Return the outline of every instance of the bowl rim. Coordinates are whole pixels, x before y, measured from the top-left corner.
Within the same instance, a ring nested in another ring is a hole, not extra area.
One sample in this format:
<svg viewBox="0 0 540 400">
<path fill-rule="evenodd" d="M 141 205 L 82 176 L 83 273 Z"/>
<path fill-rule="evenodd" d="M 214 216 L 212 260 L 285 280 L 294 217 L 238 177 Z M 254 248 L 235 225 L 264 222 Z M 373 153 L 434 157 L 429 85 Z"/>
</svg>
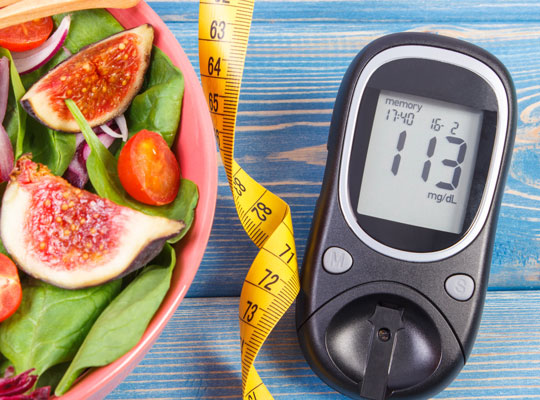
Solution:
<svg viewBox="0 0 540 400">
<path fill-rule="evenodd" d="M 197 205 L 194 222 L 188 234 L 176 245 L 177 261 L 168 293 L 136 346 L 119 359 L 105 366 L 92 369 L 76 382 L 68 392 L 58 398 L 63 400 L 88 399 L 101 399 L 118 385 L 135 367 L 143 358 L 154 343 L 181 302 L 192 282 L 202 260 L 210 235 L 216 206 L 218 177 L 217 166 L 217 155 L 212 122 L 199 80 L 185 52 L 165 23 L 145 1 L 141 0 L 136 6 L 128 9 L 106 9 L 127 29 L 145 23 L 152 25 L 155 31 L 154 45 L 160 48 L 183 73 L 185 87 L 179 133 L 173 146 L 179 162 L 183 177 L 193 180 L 197 184 L 199 191 L 199 201 Z M 197 165 L 187 165 L 184 160 L 190 159 L 189 155 L 194 153 L 193 146 L 198 149 L 196 159 L 200 161 Z M 208 166 L 200 169 L 200 165 Z"/>
</svg>

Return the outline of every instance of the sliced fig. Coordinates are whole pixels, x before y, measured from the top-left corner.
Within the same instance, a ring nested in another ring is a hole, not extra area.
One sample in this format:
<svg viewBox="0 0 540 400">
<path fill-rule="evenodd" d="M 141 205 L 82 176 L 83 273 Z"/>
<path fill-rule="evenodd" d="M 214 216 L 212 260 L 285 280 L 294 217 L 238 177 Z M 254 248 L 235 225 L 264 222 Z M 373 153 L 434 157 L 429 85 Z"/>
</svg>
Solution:
<svg viewBox="0 0 540 400">
<path fill-rule="evenodd" d="M 20 102 L 28 113 L 45 125 L 57 131 L 76 132 L 81 131 L 65 104 L 65 99 L 70 98 L 76 103 L 91 127 L 100 125 L 123 113 L 141 88 L 149 63 L 154 34 L 152 26 L 145 24 L 133 29 L 124 31 L 88 46 L 55 67 L 34 84 L 22 98 Z"/>
<path fill-rule="evenodd" d="M 3 197 L 0 219 L 0 233 L 4 246 L 21 269 L 30 275 L 57 286 L 72 289 L 97 285 L 122 276 L 146 264 L 158 254 L 166 240 L 177 235 L 185 227 L 183 222 L 147 215 L 129 208 L 121 206 L 91 193 L 72 186 L 64 179 L 53 175 L 46 166 L 34 162 L 25 154 L 17 162 Z"/>
</svg>

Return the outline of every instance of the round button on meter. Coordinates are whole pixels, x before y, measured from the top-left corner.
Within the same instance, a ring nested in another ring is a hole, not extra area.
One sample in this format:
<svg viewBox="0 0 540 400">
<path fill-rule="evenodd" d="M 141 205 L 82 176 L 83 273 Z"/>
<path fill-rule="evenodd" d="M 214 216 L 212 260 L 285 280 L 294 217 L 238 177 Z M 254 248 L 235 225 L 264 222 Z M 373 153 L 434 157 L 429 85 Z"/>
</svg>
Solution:
<svg viewBox="0 0 540 400">
<path fill-rule="evenodd" d="M 343 78 L 334 107 L 328 140 L 328 155 L 321 193 L 314 216 L 303 262 L 300 293 L 296 305 L 297 332 L 303 352 L 312 369 L 331 387 L 352 398 L 363 399 L 410 398 L 419 399 L 432 397 L 445 388 L 460 371 L 471 352 L 479 325 L 486 291 L 498 213 L 513 146 L 516 126 L 516 97 L 511 77 L 500 61 L 484 50 L 467 42 L 429 33 L 399 33 L 380 38 L 369 44 L 355 57 Z M 350 270 L 349 257 L 356 265 Z"/>
<path fill-rule="evenodd" d="M 455 299 L 461 301 L 465 301 L 471 298 L 473 294 L 475 286 L 474 281 L 470 276 L 463 274 L 457 274 L 448 278 L 445 282 L 445 288 L 448 294 Z"/>
<path fill-rule="evenodd" d="M 349 270 L 352 266 L 353 260 L 350 254 L 345 250 L 339 247 L 334 246 L 328 248 L 325 252 L 323 258 L 323 268 L 328 272 L 334 274 L 340 274 L 345 272 Z"/>
</svg>

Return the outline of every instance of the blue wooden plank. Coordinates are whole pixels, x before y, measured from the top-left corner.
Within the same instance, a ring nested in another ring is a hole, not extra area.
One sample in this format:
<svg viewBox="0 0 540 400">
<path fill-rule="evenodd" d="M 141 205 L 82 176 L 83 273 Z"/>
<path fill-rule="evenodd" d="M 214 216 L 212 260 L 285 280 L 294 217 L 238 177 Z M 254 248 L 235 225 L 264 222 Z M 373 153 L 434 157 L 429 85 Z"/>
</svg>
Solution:
<svg viewBox="0 0 540 400">
<path fill-rule="evenodd" d="M 138 367 L 106 398 L 119 400 L 136 399 L 184 399 L 241 398 L 240 359 L 237 316 L 238 298 L 233 298 L 185 299 L 156 343 Z M 488 294 L 484 315 L 475 346 L 469 361 L 455 381 L 443 392 L 435 398 L 442 399 L 525 399 L 540 398 L 540 291 L 517 291 L 513 292 L 492 292 Z M 294 321 L 294 313 L 291 309 L 279 323 L 262 349 L 256 363 L 257 370 L 276 399 L 337 399 L 343 398 L 327 386 L 313 373 L 303 358 L 297 343 Z"/>
<path fill-rule="evenodd" d="M 254 23 L 267 24 L 282 20 L 295 24 L 310 23 L 314 21 L 320 21 L 326 24 L 340 24 L 350 22 L 366 24 L 395 21 L 451 23 L 460 22 L 481 22 L 536 21 L 540 20 L 540 4 L 534 0 L 523 1 L 517 0 L 510 1 L 498 0 L 487 2 L 479 2 L 475 0 L 462 0 L 458 1 L 438 0 L 427 1 L 423 0 L 306 0 L 289 1 L 277 0 L 257 0 Z M 150 1 L 149 3 L 162 17 L 166 21 L 177 21 L 181 22 L 196 21 L 198 17 L 198 3 L 191 0 L 170 0 L 168 1 Z"/>
</svg>

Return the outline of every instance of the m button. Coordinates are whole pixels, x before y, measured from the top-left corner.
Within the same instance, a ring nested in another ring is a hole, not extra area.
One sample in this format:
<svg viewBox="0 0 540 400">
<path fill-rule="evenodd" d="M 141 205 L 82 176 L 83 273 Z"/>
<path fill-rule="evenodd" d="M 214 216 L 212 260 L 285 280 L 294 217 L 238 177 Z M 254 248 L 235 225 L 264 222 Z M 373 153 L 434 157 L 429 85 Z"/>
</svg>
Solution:
<svg viewBox="0 0 540 400">
<path fill-rule="evenodd" d="M 352 267 L 353 261 L 352 256 L 345 250 L 338 247 L 329 247 L 325 252 L 323 256 L 323 268 L 328 272 L 334 274 L 338 274 L 343 273 L 347 271 Z"/>
</svg>

